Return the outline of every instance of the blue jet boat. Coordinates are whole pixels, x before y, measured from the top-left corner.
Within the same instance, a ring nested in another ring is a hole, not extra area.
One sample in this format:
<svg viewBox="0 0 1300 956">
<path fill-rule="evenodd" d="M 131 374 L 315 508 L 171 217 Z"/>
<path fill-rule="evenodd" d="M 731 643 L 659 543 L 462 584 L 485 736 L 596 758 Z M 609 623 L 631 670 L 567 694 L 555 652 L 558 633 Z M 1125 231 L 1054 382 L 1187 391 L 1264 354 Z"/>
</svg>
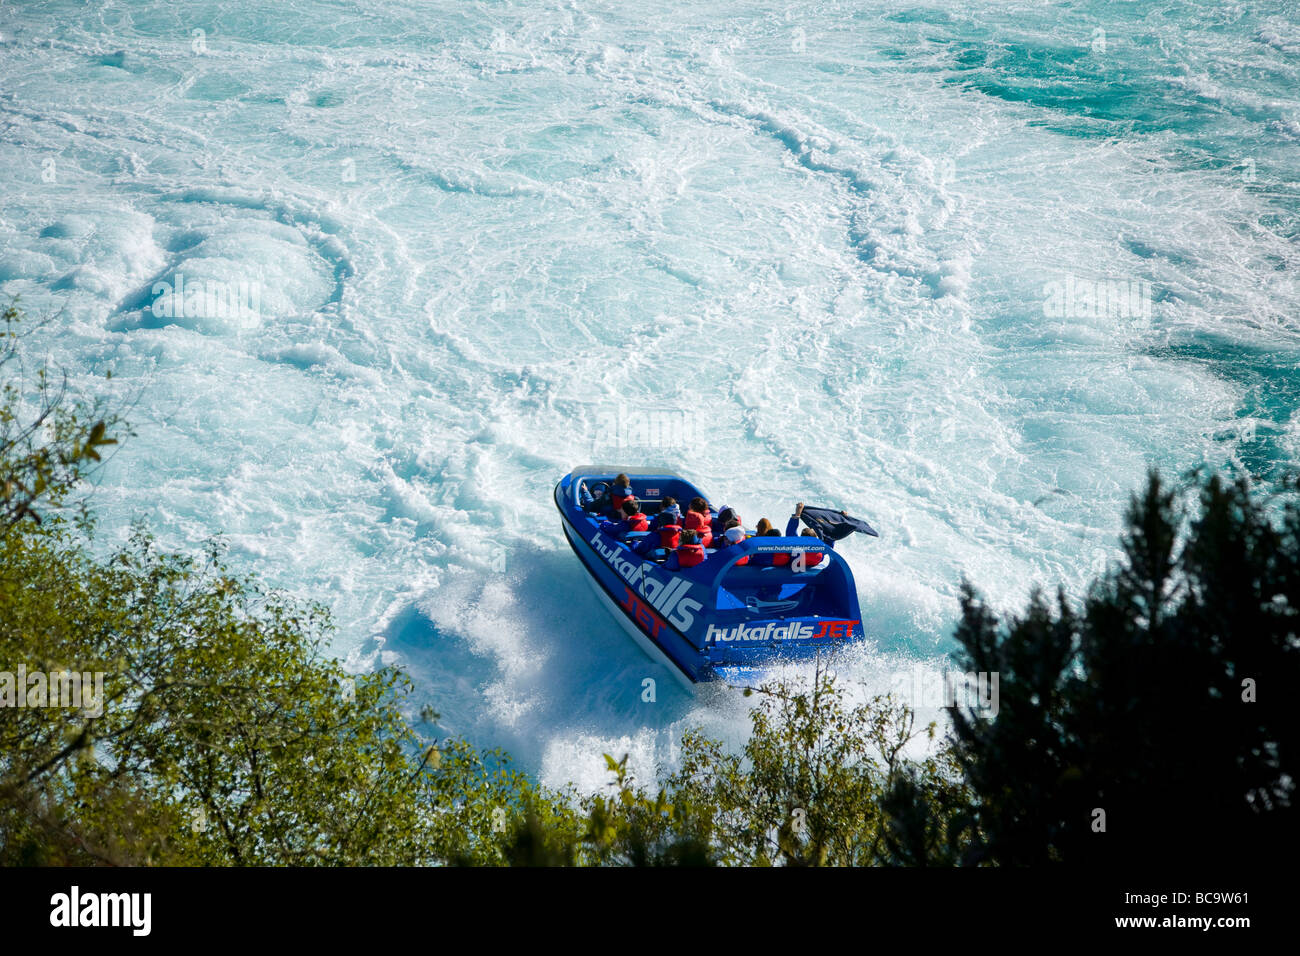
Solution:
<svg viewBox="0 0 1300 956">
<path fill-rule="evenodd" d="M 810 659 L 864 637 L 854 578 L 846 561 L 819 537 L 753 537 L 713 552 L 696 566 L 669 571 L 663 563 L 664 551 L 638 553 L 641 533 L 631 533 L 622 541 L 600 527 L 609 514 L 608 492 L 616 475 L 626 474 L 643 513 L 653 516 L 667 495 L 684 504 L 703 493 L 687 479 L 666 471 L 599 465 L 578 467 L 558 482 L 553 495 L 567 538 L 602 603 L 650 657 L 663 663 L 688 687 L 762 669 L 780 661 Z M 875 534 L 864 522 L 822 509 L 808 509 L 803 521 L 834 541 L 854 530 Z M 825 534 L 830 519 L 838 519 L 842 525 Z"/>
</svg>

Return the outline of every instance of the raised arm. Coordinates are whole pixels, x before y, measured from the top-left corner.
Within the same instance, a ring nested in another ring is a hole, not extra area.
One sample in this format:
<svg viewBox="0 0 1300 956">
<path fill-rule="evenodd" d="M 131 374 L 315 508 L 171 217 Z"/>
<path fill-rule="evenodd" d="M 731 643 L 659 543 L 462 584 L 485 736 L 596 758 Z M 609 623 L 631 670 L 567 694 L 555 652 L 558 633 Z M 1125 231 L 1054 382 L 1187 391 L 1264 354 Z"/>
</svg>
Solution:
<svg viewBox="0 0 1300 956">
<path fill-rule="evenodd" d="M 786 527 L 785 534 L 786 538 L 799 535 L 799 524 L 804 506 L 802 502 L 796 504 L 795 509 L 788 521 Z"/>
</svg>

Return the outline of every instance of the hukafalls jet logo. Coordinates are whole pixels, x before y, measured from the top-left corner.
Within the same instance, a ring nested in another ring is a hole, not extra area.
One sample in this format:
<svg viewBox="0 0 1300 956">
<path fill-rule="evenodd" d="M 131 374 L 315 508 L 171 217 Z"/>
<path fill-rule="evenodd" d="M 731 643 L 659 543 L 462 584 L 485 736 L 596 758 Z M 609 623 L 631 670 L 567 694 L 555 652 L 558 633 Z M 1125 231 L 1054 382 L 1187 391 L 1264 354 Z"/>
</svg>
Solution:
<svg viewBox="0 0 1300 956">
<path fill-rule="evenodd" d="M 645 602 L 679 630 L 685 631 L 694 624 L 694 614 L 703 608 L 703 604 L 699 601 L 685 597 L 691 590 L 691 583 L 683 578 L 675 576 L 664 582 L 654 575 L 654 565 L 647 562 L 639 563 L 624 558 L 618 545 L 605 546 L 599 532 L 592 537 L 590 544 Z"/>
<path fill-rule="evenodd" d="M 727 628 L 710 625 L 706 633 L 707 643 L 758 642 L 787 640 L 800 641 L 825 640 L 846 640 L 851 638 L 856 620 L 823 620 L 816 623 L 791 622 L 785 624 L 774 622 L 742 624 Z"/>
</svg>

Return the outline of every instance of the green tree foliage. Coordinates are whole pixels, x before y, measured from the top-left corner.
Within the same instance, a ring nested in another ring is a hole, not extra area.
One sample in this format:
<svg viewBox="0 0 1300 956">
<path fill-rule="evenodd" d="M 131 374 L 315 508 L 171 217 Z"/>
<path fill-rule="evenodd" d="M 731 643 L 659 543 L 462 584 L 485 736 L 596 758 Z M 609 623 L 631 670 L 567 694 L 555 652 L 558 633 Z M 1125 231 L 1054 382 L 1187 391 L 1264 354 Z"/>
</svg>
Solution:
<svg viewBox="0 0 1300 956">
<path fill-rule="evenodd" d="M 69 401 L 66 377 L 55 384 L 44 364 L 29 373 L 25 366 L 22 344 L 26 335 L 16 303 L 11 301 L 0 315 L 0 434 L 0 532 L 8 529 L 23 521 L 40 522 L 39 504 L 57 508 L 66 504 L 67 499 L 101 460 L 101 450 L 117 443 L 109 433 L 122 424 L 117 416 L 106 413 L 102 404 Z"/>
<path fill-rule="evenodd" d="M 637 788 L 625 765 L 606 757 L 614 776 L 611 795 L 585 800 L 588 825 L 579 859 L 601 864 L 792 866 L 871 865 L 905 860 L 881 803 L 897 781 L 906 779 L 919 798 L 964 805 L 968 800 L 945 748 L 936 745 L 934 724 L 918 728 L 913 710 L 884 695 L 854 705 L 834 676 L 819 667 L 809 687 L 778 681 L 753 690 L 761 698 L 751 713 L 751 734 L 741 754 L 729 753 L 721 743 L 693 730 L 682 737 L 679 767 L 655 796 Z M 928 837 L 942 845 L 949 837 L 941 824 Z M 905 756 L 909 744 L 921 748 L 921 755 Z"/>
<path fill-rule="evenodd" d="M 960 667 L 1000 673 L 1000 711 L 992 721 L 962 707 L 952 711 L 956 759 L 975 798 L 970 808 L 932 806 L 896 791 L 892 807 L 912 835 L 941 820 L 965 833 L 971 845 L 964 862 L 1011 865 L 1241 862 L 1291 854 L 1296 837 L 1296 722 L 1288 699 L 1300 676 L 1297 613 L 1300 609 L 1300 511 L 1292 494 L 1273 501 L 1256 495 L 1246 480 L 1202 479 L 1194 516 L 1186 518 L 1176 495 L 1152 472 L 1143 492 L 1132 499 L 1122 540 L 1123 560 L 1098 580 L 1077 612 L 1060 593 L 1052 604 L 1036 592 L 1024 613 L 1001 622 L 966 584 L 958 633 Z"/>
<path fill-rule="evenodd" d="M 391 670 L 352 676 L 321 651 L 329 626 L 321 608 L 305 607 L 229 573 L 215 548 L 202 561 L 159 552 L 144 534 L 103 564 L 53 531 L 0 538 L 0 661 L 23 661 L 28 670 L 105 672 L 103 714 L 93 717 L 76 708 L 0 708 L 0 861 L 11 863 L 78 862 L 198 864 L 409 864 L 439 862 L 501 863 L 511 823 L 529 810 L 554 816 L 534 787 L 498 754 L 479 754 L 462 741 L 429 742 L 415 732 L 404 705 L 411 688 L 405 676 Z"/>
</svg>

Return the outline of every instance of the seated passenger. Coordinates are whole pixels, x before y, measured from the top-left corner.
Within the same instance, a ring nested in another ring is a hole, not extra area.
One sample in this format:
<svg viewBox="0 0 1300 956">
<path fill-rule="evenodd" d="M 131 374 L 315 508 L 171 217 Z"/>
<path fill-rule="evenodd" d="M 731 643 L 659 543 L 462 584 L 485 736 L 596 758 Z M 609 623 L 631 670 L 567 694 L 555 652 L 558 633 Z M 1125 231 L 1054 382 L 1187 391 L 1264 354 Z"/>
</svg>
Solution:
<svg viewBox="0 0 1300 956">
<path fill-rule="evenodd" d="M 630 485 L 630 480 L 626 474 L 620 473 L 615 478 L 609 490 L 610 503 L 612 508 L 611 516 L 617 518 L 620 510 L 625 502 L 635 497 Z"/>
<path fill-rule="evenodd" d="M 649 524 L 650 534 L 640 539 L 633 549 L 637 554 L 648 555 L 659 549 L 671 551 L 679 547 L 682 528 L 680 522 L 662 523 L 657 526 L 653 519 Z M 661 516 L 657 515 L 656 520 Z"/>
<path fill-rule="evenodd" d="M 695 532 L 701 547 L 709 547 L 712 541 L 712 533 L 711 529 L 712 517 L 707 503 L 702 497 L 696 497 L 691 501 L 689 509 L 683 520 L 683 529 Z"/>
<path fill-rule="evenodd" d="M 820 564 L 824 557 L 823 553 L 819 551 L 817 552 L 804 552 L 804 568 L 810 568 Z M 801 536 L 806 536 L 818 538 L 817 533 L 808 527 L 802 531 Z M 822 542 L 833 548 L 833 542 L 827 541 Z"/>
<path fill-rule="evenodd" d="M 617 521 L 608 520 L 601 523 L 600 530 L 620 541 L 625 540 L 630 533 L 648 531 L 648 521 L 645 515 L 641 513 L 640 504 L 634 499 L 624 500 L 621 510 L 622 518 Z"/>
<path fill-rule="evenodd" d="M 682 526 L 678 523 L 667 523 L 660 526 L 657 530 L 659 546 L 671 550 L 675 549 L 679 546 L 682 530 Z"/>
<path fill-rule="evenodd" d="M 722 551 L 747 539 L 745 532 L 738 519 L 733 519 L 728 522 L 717 551 Z M 736 560 L 736 566 L 741 566 L 749 564 L 751 555 Z"/>
<path fill-rule="evenodd" d="M 752 565 L 766 567 L 770 566 L 777 567 L 783 567 L 789 565 L 792 556 L 787 552 L 772 552 L 753 556 Z M 772 527 L 770 521 L 764 518 L 760 520 L 759 525 L 758 536 L 765 537 L 780 537 L 781 535 L 778 529 Z"/>
<path fill-rule="evenodd" d="M 583 510 L 594 515 L 606 514 L 610 511 L 611 503 L 609 487 L 603 483 L 596 483 L 600 490 L 598 494 L 593 494 L 585 480 L 580 489 L 580 499 L 582 503 Z"/>
<path fill-rule="evenodd" d="M 732 508 L 728 506 L 723 506 L 716 517 L 711 520 L 711 532 L 713 537 L 717 539 L 721 539 L 730 521 L 735 520 L 743 525 L 740 515 Z"/>
<path fill-rule="evenodd" d="M 703 562 L 706 558 L 703 547 L 698 541 L 696 532 L 684 529 L 681 533 L 680 545 L 670 553 L 664 564 L 664 569 L 674 571 L 696 566 Z"/>
<path fill-rule="evenodd" d="M 659 512 L 650 520 L 650 530 L 655 531 L 665 525 L 681 525 L 682 519 L 680 506 L 672 496 L 666 496 L 661 500 Z"/>
</svg>

